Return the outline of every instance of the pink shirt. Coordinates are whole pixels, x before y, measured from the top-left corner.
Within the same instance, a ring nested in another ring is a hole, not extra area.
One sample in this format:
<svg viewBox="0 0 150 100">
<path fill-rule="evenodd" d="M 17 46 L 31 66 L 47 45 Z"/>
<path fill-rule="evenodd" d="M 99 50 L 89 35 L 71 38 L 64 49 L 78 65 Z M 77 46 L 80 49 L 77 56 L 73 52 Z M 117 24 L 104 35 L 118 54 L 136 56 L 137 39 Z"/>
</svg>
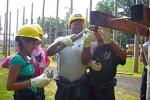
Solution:
<svg viewBox="0 0 150 100">
<path fill-rule="evenodd" d="M 34 75 L 35 77 L 41 75 L 46 67 L 48 67 L 48 66 L 50 63 L 50 61 L 44 50 L 45 49 L 43 49 L 40 47 L 39 47 L 33 51 L 31 55 L 31 56 L 33 60 L 32 62 L 35 68 L 35 74 Z M 3 59 L 2 63 L 2 67 L 5 68 L 9 68 L 9 60 L 11 59 L 12 55 L 9 56 Z"/>
<path fill-rule="evenodd" d="M 40 48 L 35 49 L 32 53 L 31 56 L 33 60 L 33 64 L 35 68 L 35 74 L 34 75 L 35 77 L 41 75 L 46 67 L 48 67 L 48 66 L 50 63 L 50 61 L 44 50 L 45 49 L 38 47 Z"/>
</svg>

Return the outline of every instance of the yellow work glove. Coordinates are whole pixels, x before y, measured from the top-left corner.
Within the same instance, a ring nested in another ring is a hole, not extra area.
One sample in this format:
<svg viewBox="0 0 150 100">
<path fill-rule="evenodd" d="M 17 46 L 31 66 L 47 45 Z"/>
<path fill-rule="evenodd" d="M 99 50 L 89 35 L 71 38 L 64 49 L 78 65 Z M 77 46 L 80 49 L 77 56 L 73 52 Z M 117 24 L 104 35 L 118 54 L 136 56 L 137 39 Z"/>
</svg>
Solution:
<svg viewBox="0 0 150 100">
<path fill-rule="evenodd" d="M 103 37 L 104 44 L 108 44 L 112 43 L 111 33 L 109 29 L 103 28 L 102 27 Z"/>
<path fill-rule="evenodd" d="M 96 71 L 100 71 L 102 68 L 102 67 L 101 63 L 96 63 L 96 61 L 91 60 L 90 64 L 89 62 L 88 65 L 89 67 Z"/>
<path fill-rule="evenodd" d="M 91 42 L 94 42 L 95 40 L 95 36 L 94 38 L 93 32 L 89 31 L 91 32 L 89 32 L 86 34 L 84 34 L 83 38 L 84 42 L 83 45 L 86 49 L 87 48 L 91 46 Z"/>
<path fill-rule="evenodd" d="M 68 47 L 70 47 L 74 45 L 74 44 L 71 38 L 69 37 L 71 36 L 64 36 L 66 37 L 61 37 L 57 38 L 54 42 L 58 42 L 59 41 L 64 44 Z"/>
<path fill-rule="evenodd" d="M 36 87 L 41 88 L 48 85 L 50 83 L 51 79 L 49 78 L 47 78 L 46 74 L 41 74 L 41 75 L 35 78 L 33 78 L 29 81 L 31 81 L 31 85 L 32 87 Z"/>
</svg>

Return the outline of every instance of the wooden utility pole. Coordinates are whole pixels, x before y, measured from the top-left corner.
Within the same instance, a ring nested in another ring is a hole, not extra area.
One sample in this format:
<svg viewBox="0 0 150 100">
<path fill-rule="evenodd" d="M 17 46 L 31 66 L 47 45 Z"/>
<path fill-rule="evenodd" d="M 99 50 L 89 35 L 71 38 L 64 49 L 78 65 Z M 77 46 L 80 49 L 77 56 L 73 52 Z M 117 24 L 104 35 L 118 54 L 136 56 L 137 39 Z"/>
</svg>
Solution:
<svg viewBox="0 0 150 100">
<path fill-rule="evenodd" d="M 25 7 L 23 7 L 23 14 L 22 25 L 26 24 L 25 23 Z"/>
<path fill-rule="evenodd" d="M 73 12 L 73 0 L 71 0 L 70 5 L 70 16 Z"/>
<path fill-rule="evenodd" d="M 114 16 L 118 16 L 117 11 L 117 9 L 118 5 L 117 0 L 115 0 L 114 9 Z M 113 40 L 114 42 L 118 42 L 117 39 L 117 31 L 115 30 L 113 30 Z"/>
<path fill-rule="evenodd" d="M 138 69 L 139 55 L 139 45 L 140 35 L 138 34 L 135 35 L 134 44 L 134 59 L 133 68 L 134 72 L 138 73 Z"/>
<path fill-rule="evenodd" d="M 32 1 L 31 8 L 31 24 L 33 24 L 33 3 Z"/>
<path fill-rule="evenodd" d="M 58 36 L 58 30 L 59 20 L 58 22 L 59 18 L 58 20 L 59 8 L 59 0 L 57 0 L 56 11 L 56 29 L 55 36 L 55 40 Z"/>
<path fill-rule="evenodd" d="M 86 18 L 87 22 L 89 17 L 88 16 L 88 8 L 86 8 Z"/>
<path fill-rule="evenodd" d="M 6 56 L 6 12 L 5 14 L 5 19 L 4 28 L 3 41 L 4 43 L 3 48 L 3 52 L 6 58 L 7 54 Z"/>
<path fill-rule="evenodd" d="M 53 40 L 52 34 L 52 17 L 50 15 L 49 19 L 51 20 L 50 22 L 49 31 L 48 35 L 49 43 L 52 43 L 54 39 Z"/>
<path fill-rule="evenodd" d="M 133 57 L 134 55 L 133 68 L 134 72 L 138 73 L 138 68 L 139 54 L 139 44 L 140 34 L 139 36 L 140 33 L 136 34 L 135 33 L 134 44 L 134 53 Z M 140 2 L 140 0 L 136 0 L 136 4 L 139 4 Z M 138 29 L 137 32 L 140 32 Z"/>
<path fill-rule="evenodd" d="M 89 11 L 89 24 L 90 22 L 90 17 L 92 9 L 92 0 L 90 0 Z"/>
<path fill-rule="evenodd" d="M 8 51 L 8 55 L 10 55 L 11 45 L 11 39 L 12 41 L 11 36 L 11 13 L 10 11 L 9 22 L 9 42 Z"/>
<path fill-rule="evenodd" d="M 42 13 L 42 25 L 41 26 L 44 32 L 44 28 L 45 18 L 44 13 L 45 15 L 45 0 L 43 0 L 43 4 Z M 45 45 L 45 39 L 44 42 L 42 45 Z"/>
<path fill-rule="evenodd" d="M 19 13 L 19 9 L 17 9 L 17 13 L 16 26 L 16 34 L 18 30 L 18 23 Z"/>
<path fill-rule="evenodd" d="M 6 38 L 5 36 L 5 42 L 6 44 L 4 44 L 5 46 L 5 56 L 7 56 L 7 39 L 8 31 L 8 17 L 9 5 L 9 0 L 7 0 L 6 11 L 6 15 L 5 19 L 6 17 L 5 24 L 5 34 Z"/>
<path fill-rule="evenodd" d="M 17 9 L 17 13 L 16 20 L 16 34 L 15 32 L 14 36 L 17 35 L 18 27 L 18 23 L 19 13 L 19 9 Z M 17 47 L 16 43 L 14 43 L 14 44 L 14 50 L 18 51 L 17 50 L 16 46 Z M 15 41 L 15 36 L 14 39 Z"/>
<path fill-rule="evenodd" d="M 42 29 L 45 27 L 43 26 L 45 21 L 44 15 L 45 11 L 45 0 L 43 0 L 43 4 L 42 15 Z"/>
</svg>

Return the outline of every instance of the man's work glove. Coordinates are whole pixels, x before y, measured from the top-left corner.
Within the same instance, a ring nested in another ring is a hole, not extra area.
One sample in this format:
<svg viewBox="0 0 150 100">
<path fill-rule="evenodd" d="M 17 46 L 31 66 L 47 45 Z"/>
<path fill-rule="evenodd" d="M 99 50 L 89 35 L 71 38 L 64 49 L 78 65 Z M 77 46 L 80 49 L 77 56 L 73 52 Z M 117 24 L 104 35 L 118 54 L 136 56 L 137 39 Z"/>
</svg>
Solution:
<svg viewBox="0 0 150 100">
<path fill-rule="evenodd" d="M 31 81 L 31 85 L 32 87 L 36 87 L 41 88 L 49 84 L 51 79 L 49 78 L 47 78 L 46 74 L 41 74 L 41 75 L 35 78 L 32 78 Z"/>
<path fill-rule="evenodd" d="M 147 70 L 149 66 L 147 65 L 145 67 Z"/>
<path fill-rule="evenodd" d="M 84 47 L 87 48 L 91 46 L 91 42 L 94 42 L 95 40 L 95 38 L 92 32 L 91 31 L 89 32 L 83 36 L 84 43 L 83 44 Z"/>
<path fill-rule="evenodd" d="M 72 45 L 74 44 L 70 36 L 64 36 L 66 37 L 61 37 L 57 38 L 54 42 L 58 42 L 59 41 L 64 44 L 68 47 L 74 46 Z"/>
<path fill-rule="evenodd" d="M 104 44 L 108 44 L 112 43 L 111 34 L 110 29 L 102 28 L 103 34 L 103 38 Z"/>
<path fill-rule="evenodd" d="M 88 65 L 89 67 L 96 71 L 100 71 L 102 68 L 102 67 L 101 63 L 97 63 L 96 61 L 91 60 L 90 64 L 89 62 Z"/>
</svg>

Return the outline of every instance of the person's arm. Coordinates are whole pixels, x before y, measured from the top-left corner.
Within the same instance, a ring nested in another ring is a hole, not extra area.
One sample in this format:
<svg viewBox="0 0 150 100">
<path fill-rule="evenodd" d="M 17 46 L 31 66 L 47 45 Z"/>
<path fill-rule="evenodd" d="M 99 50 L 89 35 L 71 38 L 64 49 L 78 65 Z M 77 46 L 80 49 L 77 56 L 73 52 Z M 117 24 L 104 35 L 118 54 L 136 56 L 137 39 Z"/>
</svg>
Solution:
<svg viewBox="0 0 150 100">
<path fill-rule="evenodd" d="M 102 35 L 102 31 L 100 28 L 99 31 L 95 31 L 95 32 L 88 33 L 89 35 L 84 36 L 84 43 L 83 47 L 84 45 L 83 51 L 81 57 L 82 62 L 85 66 L 87 64 L 91 61 L 92 53 L 91 55 L 91 50 L 89 50 L 94 48 L 91 48 L 91 42 L 96 41 L 98 46 L 105 44 L 103 42 Z"/>
<path fill-rule="evenodd" d="M 48 48 L 46 53 L 48 56 L 52 56 L 57 53 L 61 51 L 61 50 L 67 46 L 67 47 L 71 47 L 73 44 L 73 40 L 72 42 L 71 36 L 74 36 L 72 35 L 70 36 L 60 37 L 57 38 Z"/>
<path fill-rule="evenodd" d="M 92 32 L 90 32 L 84 35 L 83 36 L 83 50 L 81 56 L 81 61 L 83 65 L 87 65 L 91 60 L 92 55 L 91 52 L 91 42 L 94 41 L 94 36 Z"/>
<path fill-rule="evenodd" d="M 92 55 L 91 51 L 95 52 L 94 51 L 93 48 L 94 50 L 94 43 L 92 47 L 91 45 L 91 42 L 95 42 L 95 37 L 97 42 L 101 39 L 99 38 L 97 38 L 97 34 L 99 34 L 99 32 L 90 32 L 92 33 L 87 33 L 89 34 L 85 35 L 83 39 L 84 39 L 84 41 L 83 48 L 84 46 L 81 57 L 82 63 L 82 64 L 87 66 L 92 69 L 96 71 L 100 71 L 102 68 L 102 66 L 100 62 L 98 64 L 96 61 L 92 60 Z"/>
<path fill-rule="evenodd" d="M 81 60 L 83 65 L 87 65 L 91 60 L 92 55 L 90 49 L 90 47 L 86 48 L 84 46 L 81 56 Z"/>
<path fill-rule="evenodd" d="M 48 48 L 46 52 L 46 53 L 48 56 L 52 56 L 57 53 L 58 47 L 62 45 L 61 44 L 58 40 L 58 42 L 53 42 Z"/>
<path fill-rule="evenodd" d="M 31 86 L 31 82 L 30 81 L 20 82 L 16 82 L 20 68 L 21 67 L 19 67 L 16 65 L 12 65 L 9 69 L 8 77 L 7 82 L 7 87 L 6 85 L 7 90 L 18 90 L 26 88 L 30 86 Z"/>
<path fill-rule="evenodd" d="M 51 79 L 49 78 L 47 78 L 46 74 L 42 74 L 39 76 L 23 82 L 18 82 L 16 81 L 19 74 L 20 69 L 21 68 L 17 65 L 14 64 L 10 66 L 8 77 L 7 81 L 7 85 L 6 86 L 7 90 L 11 91 L 12 90 L 19 90 L 24 89 L 28 87 L 37 87 L 41 88 L 49 84 Z"/>
<path fill-rule="evenodd" d="M 145 58 L 146 54 L 144 56 L 144 52 L 142 50 L 141 55 L 141 59 L 144 65 L 146 66 L 147 65 L 146 56 Z"/>
<path fill-rule="evenodd" d="M 102 35 L 103 33 L 103 38 L 104 44 L 110 44 L 112 49 L 113 49 L 113 50 L 118 58 L 123 61 L 126 61 L 127 56 L 125 50 L 124 50 L 114 42 L 112 41 L 111 37 L 111 33 L 109 29 L 103 28 L 102 32 L 103 31 Z"/>
<path fill-rule="evenodd" d="M 126 61 L 127 57 L 125 50 L 124 50 L 120 47 L 114 42 L 112 41 L 110 44 L 113 50 L 118 58 L 123 61 Z"/>
</svg>

